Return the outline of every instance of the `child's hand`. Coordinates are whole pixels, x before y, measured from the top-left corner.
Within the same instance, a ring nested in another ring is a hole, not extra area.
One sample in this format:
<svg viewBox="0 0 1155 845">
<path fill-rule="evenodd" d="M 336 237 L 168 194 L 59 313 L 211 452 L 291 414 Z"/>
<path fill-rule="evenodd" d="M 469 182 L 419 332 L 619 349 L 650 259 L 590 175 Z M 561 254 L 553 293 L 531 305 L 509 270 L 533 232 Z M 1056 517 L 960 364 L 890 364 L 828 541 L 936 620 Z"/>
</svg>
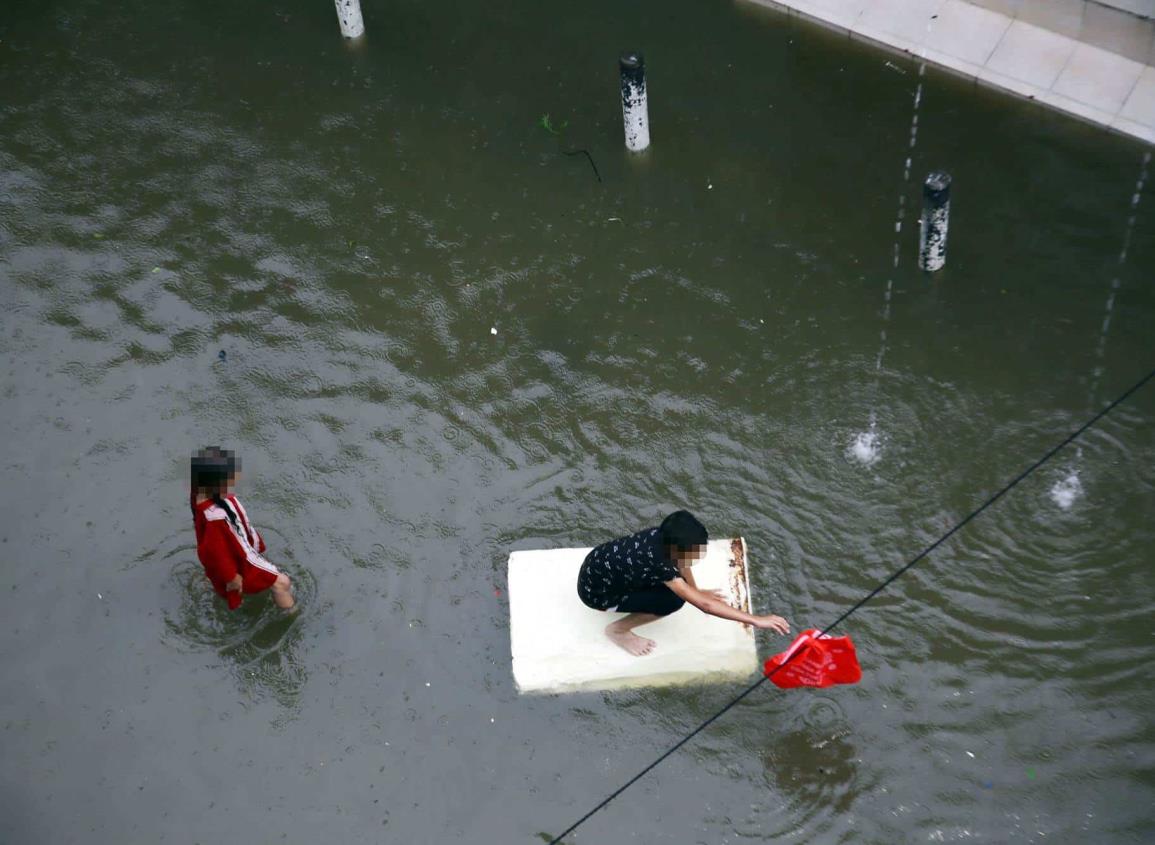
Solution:
<svg viewBox="0 0 1155 845">
<path fill-rule="evenodd" d="M 784 635 L 790 633 L 789 623 L 782 617 L 775 615 L 756 616 L 754 626 L 760 629 L 768 629 Z"/>
<path fill-rule="evenodd" d="M 243 581 L 242 576 L 238 573 L 235 577 L 226 584 L 226 591 L 230 591 L 241 592 L 243 585 Z"/>
</svg>

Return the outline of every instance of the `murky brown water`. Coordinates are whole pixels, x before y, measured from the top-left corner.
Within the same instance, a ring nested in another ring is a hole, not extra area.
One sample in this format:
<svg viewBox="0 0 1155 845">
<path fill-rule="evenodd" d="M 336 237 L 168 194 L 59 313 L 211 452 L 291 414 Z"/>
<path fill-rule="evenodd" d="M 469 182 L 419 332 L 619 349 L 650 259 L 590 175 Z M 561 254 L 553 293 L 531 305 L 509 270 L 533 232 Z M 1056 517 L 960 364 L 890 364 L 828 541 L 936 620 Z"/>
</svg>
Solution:
<svg viewBox="0 0 1155 845">
<path fill-rule="evenodd" d="M 733 695 L 727 686 L 520 699 L 511 685 L 503 569 L 510 549 L 587 544 L 649 524 L 675 505 L 695 509 L 716 535 L 748 538 L 756 604 L 801 626 L 823 624 L 1155 362 L 1155 197 L 1143 191 L 1126 264 L 1118 265 L 1143 147 L 930 71 L 910 184 L 902 182 L 917 69 L 830 35 L 731 3 L 367 4 L 365 49 L 343 49 L 331 4 L 10 4 L 0 23 L 0 281 L 5 480 L 0 525 L 0 839 L 3 843 L 530 842 L 561 829 Z M 1155 759 L 1150 676 L 1155 498 L 1155 393 L 1143 394 L 848 623 L 866 671 L 861 685 L 813 693 L 763 689 L 580 830 L 580 842 L 1142 842 L 1152 830 Z M 291 622 L 260 601 L 228 615 L 200 579 L 185 491 L 188 452 L 210 442 L 236 447 L 246 462 L 240 493 L 299 590 L 304 610 Z M 917 178 L 938 166 L 952 171 L 956 187 L 948 269 L 928 281 L 916 271 L 909 224 L 892 274 L 893 222 L 900 192 L 917 208 Z M 615 59 L 623 47 L 642 47 L 649 59 L 653 152 L 632 162 L 622 148 Z M 874 418 L 882 452 L 868 467 L 846 452 Z M 887 279 L 894 289 L 883 368 L 875 372 Z M 1050 493 L 1073 473 L 1081 488 L 1065 510 Z M 1100 332 L 1113 278 L 1120 283 L 1106 340 Z M 558 153 L 588 147 L 605 182 L 582 159 Z M 538 127 L 547 112 L 561 138 Z"/>
</svg>

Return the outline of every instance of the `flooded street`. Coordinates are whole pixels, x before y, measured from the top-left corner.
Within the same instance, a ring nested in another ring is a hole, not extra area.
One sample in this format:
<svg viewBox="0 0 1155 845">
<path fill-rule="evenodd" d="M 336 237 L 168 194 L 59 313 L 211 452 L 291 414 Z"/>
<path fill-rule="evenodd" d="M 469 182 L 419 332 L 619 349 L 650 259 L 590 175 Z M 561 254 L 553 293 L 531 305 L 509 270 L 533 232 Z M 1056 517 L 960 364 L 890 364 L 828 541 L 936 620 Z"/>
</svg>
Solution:
<svg viewBox="0 0 1155 845">
<path fill-rule="evenodd" d="M 593 545 L 689 507 L 717 537 L 745 536 L 754 606 L 806 629 L 831 620 L 1155 365 L 1155 198 L 1143 144 L 1105 132 L 739 2 L 364 4 L 367 38 L 356 48 L 341 41 L 332 4 L 15 2 L 0 21 L 0 405 L 6 430 L 0 510 L 0 843 L 7 845 L 169 843 L 531 843 L 549 840 L 730 699 L 741 687 L 714 685 L 557 696 L 519 697 L 511 680 L 505 566 L 510 550 Z M 1155 389 L 1146 389 L 848 621 L 865 674 L 859 685 L 785 692 L 766 685 L 577 831 L 579 843 L 1145 842 L 1155 822 L 1151 607 L 1155 596 Z M 188 456 L 206 444 L 235 448 L 244 462 L 238 493 L 298 592 L 300 614 L 283 617 L 264 595 L 230 614 L 202 577 L 188 504 Z M 947 268 L 929 277 L 916 268 L 921 179 L 941 168 L 954 178 Z M 624 150 L 617 59 L 624 48 L 646 52 L 653 148 L 640 158 Z M 784 650 L 790 639 L 758 632 L 761 656 Z M 910 143 L 915 88 L 922 82 L 916 147 Z"/>
</svg>

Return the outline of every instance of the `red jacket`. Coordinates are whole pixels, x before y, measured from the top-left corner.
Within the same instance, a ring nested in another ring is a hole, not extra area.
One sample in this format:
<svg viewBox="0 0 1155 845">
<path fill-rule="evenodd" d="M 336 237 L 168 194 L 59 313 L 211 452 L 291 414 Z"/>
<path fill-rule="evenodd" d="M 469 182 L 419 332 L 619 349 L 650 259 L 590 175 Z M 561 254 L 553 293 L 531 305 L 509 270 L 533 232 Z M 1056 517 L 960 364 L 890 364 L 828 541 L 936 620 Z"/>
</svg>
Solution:
<svg viewBox="0 0 1155 845">
<path fill-rule="evenodd" d="M 226 590 L 226 585 L 240 573 L 243 580 L 243 593 L 253 593 L 268 588 L 275 580 L 279 570 L 262 556 L 267 547 L 264 540 L 252 525 L 243 506 L 235 496 L 229 495 L 225 499 L 237 521 L 235 528 L 224 509 L 209 500 L 194 505 L 194 523 L 197 541 L 197 553 L 208 577 L 217 593 L 230 599 L 231 608 L 240 604 L 240 592 Z"/>
</svg>

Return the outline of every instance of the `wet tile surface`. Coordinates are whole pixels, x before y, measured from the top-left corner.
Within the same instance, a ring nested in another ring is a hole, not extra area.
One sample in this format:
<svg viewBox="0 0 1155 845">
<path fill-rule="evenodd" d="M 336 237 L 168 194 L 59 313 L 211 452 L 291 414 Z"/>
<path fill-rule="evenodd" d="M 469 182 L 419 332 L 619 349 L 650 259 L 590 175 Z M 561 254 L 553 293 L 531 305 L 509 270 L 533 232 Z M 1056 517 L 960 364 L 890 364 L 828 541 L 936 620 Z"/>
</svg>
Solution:
<svg viewBox="0 0 1155 845">
<path fill-rule="evenodd" d="M 1155 68 L 1122 54 L 998 12 L 1004 6 L 990 2 L 980 4 L 956 0 L 748 0 L 761 5 L 788 9 L 818 20 L 830 27 L 844 28 L 852 37 L 923 57 L 928 62 L 984 84 L 1035 101 L 1080 118 L 1151 142 L 1155 135 Z M 1073 20 L 1077 4 L 1068 1 L 1062 10 L 1051 8 L 1051 15 L 1060 13 Z M 1008 11 L 1022 8 L 1004 3 Z"/>
<path fill-rule="evenodd" d="M 984 65 L 991 56 L 1010 26 L 1010 19 L 1003 15 L 983 9 L 960 0 L 947 0 L 923 43 L 927 48 L 962 60 L 973 65 Z"/>
<path fill-rule="evenodd" d="M 1085 44 L 1079 44 L 1075 48 L 1061 74 L 1051 87 L 1054 93 L 1114 114 L 1120 110 L 1136 84 L 1144 68 L 1141 64 L 1110 52 Z"/>
<path fill-rule="evenodd" d="M 1155 69 L 1149 66 L 1144 68 L 1139 78 L 1130 93 L 1119 113 L 1118 117 L 1155 128 Z"/>
<path fill-rule="evenodd" d="M 1042 89 L 1049 89 L 1061 73 L 1074 50 L 1075 41 L 1047 30 L 1015 20 L 1009 27 L 1001 42 L 987 62 L 986 67 L 998 73 L 1029 83 Z"/>
</svg>

